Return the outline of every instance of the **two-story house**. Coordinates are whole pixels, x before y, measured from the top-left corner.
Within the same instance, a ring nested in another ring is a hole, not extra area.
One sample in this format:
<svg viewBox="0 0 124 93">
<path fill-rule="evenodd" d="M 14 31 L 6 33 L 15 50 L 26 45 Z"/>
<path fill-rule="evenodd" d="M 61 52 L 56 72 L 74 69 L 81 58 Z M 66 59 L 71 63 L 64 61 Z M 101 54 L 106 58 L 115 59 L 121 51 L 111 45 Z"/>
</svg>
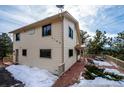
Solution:
<svg viewBox="0 0 124 93">
<path fill-rule="evenodd" d="M 60 74 L 65 71 L 76 62 L 78 58 L 77 51 L 75 50 L 75 46 L 80 44 L 80 33 L 78 21 L 70 14 L 66 11 L 53 16 L 52 16 L 40 21 L 34 23 L 23 27 L 18 29 L 11 32 L 9 33 L 13 33 L 13 47 L 14 51 L 13 56 L 13 61 L 17 63 L 26 65 L 30 66 L 34 66 L 39 68 L 46 69 L 51 72 L 56 74 Z"/>
</svg>

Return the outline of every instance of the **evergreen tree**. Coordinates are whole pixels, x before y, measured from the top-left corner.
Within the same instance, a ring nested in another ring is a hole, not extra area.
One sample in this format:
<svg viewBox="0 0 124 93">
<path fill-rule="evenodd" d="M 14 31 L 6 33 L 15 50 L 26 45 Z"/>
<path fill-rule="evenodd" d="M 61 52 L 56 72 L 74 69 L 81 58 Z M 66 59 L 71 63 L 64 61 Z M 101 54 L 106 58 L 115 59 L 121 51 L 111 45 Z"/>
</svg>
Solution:
<svg viewBox="0 0 124 93">
<path fill-rule="evenodd" d="M 118 32 L 117 41 L 117 47 L 119 48 L 119 52 L 124 53 L 124 31 L 119 33 Z M 122 50 L 123 50 L 123 51 L 122 52 Z"/>
<path fill-rule="evenodd" d="M 105 30 L 104 32 L 99 31 L 101 30 L 96 30 L 96 35 L 93 37 L 94 38 L 89 40 L 88 49 L 88 53 L 93 54 L 98 54 L 102 53 L 104 45 L 105 45 L 107 40 L 105 34 L 106 34 Z"/>
<path fill-rule="evenodd" d="M 122 60 L 124 60 L 124 31 L 123 31 L 119 33 L 118 34 L 116 38 L 115 36 L 115 40 L 113 44 L 114 48 L 117 52 L 116 53 L 117 55 L 112 54 L 114 55 L 114 56 Z"/>
<path fill-rule="evenodd" d="M 80 32 L 81 42 L 82 44 L 86 43 L 86 40 L 90 37 L 87 33 L 86 31 L 81 30 Z"/>
<path fill-rule="evenodd" d="M 0 58 L 6 57 L 7 55 L 12 53 L 12 41 L 10 37 L 9 37 L 7 33 L 2 33 L 0 36 Z"/>
</svg>

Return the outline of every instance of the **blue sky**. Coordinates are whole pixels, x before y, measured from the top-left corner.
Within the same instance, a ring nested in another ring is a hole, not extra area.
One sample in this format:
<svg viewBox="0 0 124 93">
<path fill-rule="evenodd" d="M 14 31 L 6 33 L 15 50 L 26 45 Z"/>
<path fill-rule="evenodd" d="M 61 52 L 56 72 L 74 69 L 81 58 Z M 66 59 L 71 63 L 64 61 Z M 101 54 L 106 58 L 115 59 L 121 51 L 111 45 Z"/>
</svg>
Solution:
<svg viewBox="0 0 124 93">
<path fill-rule="evenodd" d="M 92 5 L 94 6 L 88 5 L 90 6 L 72 5 L 65 5 L 64 11 L 65 10 L 66 10 L 70 13 L 78 20 L 80 24 L 80 28 L 85 31 L 87 31 L 90 35 L 94 35 L 97 28 L 98 29 L 102 31 L 106 31 L 108 36 L 114 36 L 119 32 L 123 31 L 124 29 L 124 6 L 104 6 L 97 5 L 97 6 Z M 26 25 L 37 21 L 43 19 L 47 17 L 58 13 L 60 11 L 53 5 L 52 7 L 51 5 L 49 6 L 41 5 L 43 6 L 8 6 L 0 5 L 0 32 L 8 32 L 18 28 Z"/>
</svg>

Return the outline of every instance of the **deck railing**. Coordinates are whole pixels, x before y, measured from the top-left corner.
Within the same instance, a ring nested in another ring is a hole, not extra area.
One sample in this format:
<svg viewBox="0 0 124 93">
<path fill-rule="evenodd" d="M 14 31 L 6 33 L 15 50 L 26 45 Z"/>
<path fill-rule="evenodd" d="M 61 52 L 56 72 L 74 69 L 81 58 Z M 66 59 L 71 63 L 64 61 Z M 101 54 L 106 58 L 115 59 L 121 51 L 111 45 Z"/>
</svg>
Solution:
<svg viewBox="0 0 124 93">
<path fill-rule="evenodd" d="M 11 56 L 7 57 L 5 57 L 3 58 L 3 62 L 12 62 L 13 61 L 13 57 Z"/>
</svg>

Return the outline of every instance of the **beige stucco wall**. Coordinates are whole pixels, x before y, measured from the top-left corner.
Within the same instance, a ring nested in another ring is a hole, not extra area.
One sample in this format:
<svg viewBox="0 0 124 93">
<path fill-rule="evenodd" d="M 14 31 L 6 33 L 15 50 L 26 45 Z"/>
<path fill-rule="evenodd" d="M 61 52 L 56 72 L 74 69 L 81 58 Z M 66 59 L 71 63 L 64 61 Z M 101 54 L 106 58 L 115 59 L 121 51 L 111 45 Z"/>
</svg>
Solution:
<svg viewBox="0 0 124 93">
<path fill-rule="evenodd" d="M 77 40 L 76 41 L 77 37 L 76 29 L 74 23 L 65 18 L 64 19 L 64 56 L 65 70 L 69 69 L 69 67 L 73 65 L 76 61 L 76 52 L 74 48 L 76 46 L 76 42 Z M 70 38 L 68 34 L 69 32 L 68 33 L 69 29 L 68 27 L 70 26 L 73 30 L 73 39 Z M 70 53 L 68 53 L 69 51 L 69 49 L 73 49 L 73 56 L 71 57 L 70 58 L 68 54 Z"/>
<path fill-rule="evenodd" d="M 58 23 L 53 23 L 52 26 L 52 32 L 51 30 L 52 35 L 50 36 L 42 37 L 42 26 L 40 27 L 35 28 L 35 33 L 31 35 L 30 34 L 31 32 L 30 31 L 24 32 L 20 34 L 20 38 L 21 40 L 16 42 L 15 39 L 15 34 L 14 37 L 14 49 L 19 49 L 19 63 L 22 64 L 30 66 L 35 66 L 40 68 L 49 70 L 50 71 L 55 73 L 56 71 L 57 73 L 58 67 L 62 62 L 62 51 L 61 53 L 62 49 L 61 50 L 62 46 L 62 33 L 61 35 L 62 31 L 61 32 L 62 28 L 62 22 L 56 22 Z M 40 53 L 40 49 L 52 49 L 52 57 L 51 59 L 47 58 L 41 58 L 39 57 Z M 27 56 L 22 56 L 22 49 L 27 49 Z M 58 41 L 58 42 L 56 41 L 57 39 Z"/>
<path fill-rule="evenodd" d="M 62 59 L 62 33 L 63 32 L 64 32 L 64 58 L 65 70 L 66 70 L 75 63 L 77 59 L 76 52 L 74 48 L 78 42 L 76 29 L 74 24 L 75 23 L 68 20 L 69 19 L 64 18 L 63 23 L 63 30 L 64 31 L 62 31 L 62 22 L 52 23 L 52 35 L 50 36 L 42 37 L 42 26 L 33 29 L 31 30 L 35 30 L 33 34 L 31 35 L 30 35 L 32 32 L 30 30 L 25 32 L 23 32 L 20 34 L 20 38 L 21 40 L 16 42 L 15 39 L 15 33 L 14 36 L 14 50 L 17 49 L 19 49 L 19 63 L 22 64 L 30 66 L 34 66 L 40 68 L 49 70 L 50 72 L 57 73 L 58 67 L 59 66 L 63 64 Z M 52 57 L 51 59 L 47 58 L 40 58 L 40 49 L 52 49 Z M 73 30 L 73 39 L 71 39 L 68 35 L 68 29 L 69 25 Z M 22 49 L 27 49 L 27 56 L 22 56 Z M 73 56 L 71 57 L 68 56 L 69 49 L 73 49 Z M 56 41 L 57 39 L 58 41 L 58 42 Z"/>
</svg>

